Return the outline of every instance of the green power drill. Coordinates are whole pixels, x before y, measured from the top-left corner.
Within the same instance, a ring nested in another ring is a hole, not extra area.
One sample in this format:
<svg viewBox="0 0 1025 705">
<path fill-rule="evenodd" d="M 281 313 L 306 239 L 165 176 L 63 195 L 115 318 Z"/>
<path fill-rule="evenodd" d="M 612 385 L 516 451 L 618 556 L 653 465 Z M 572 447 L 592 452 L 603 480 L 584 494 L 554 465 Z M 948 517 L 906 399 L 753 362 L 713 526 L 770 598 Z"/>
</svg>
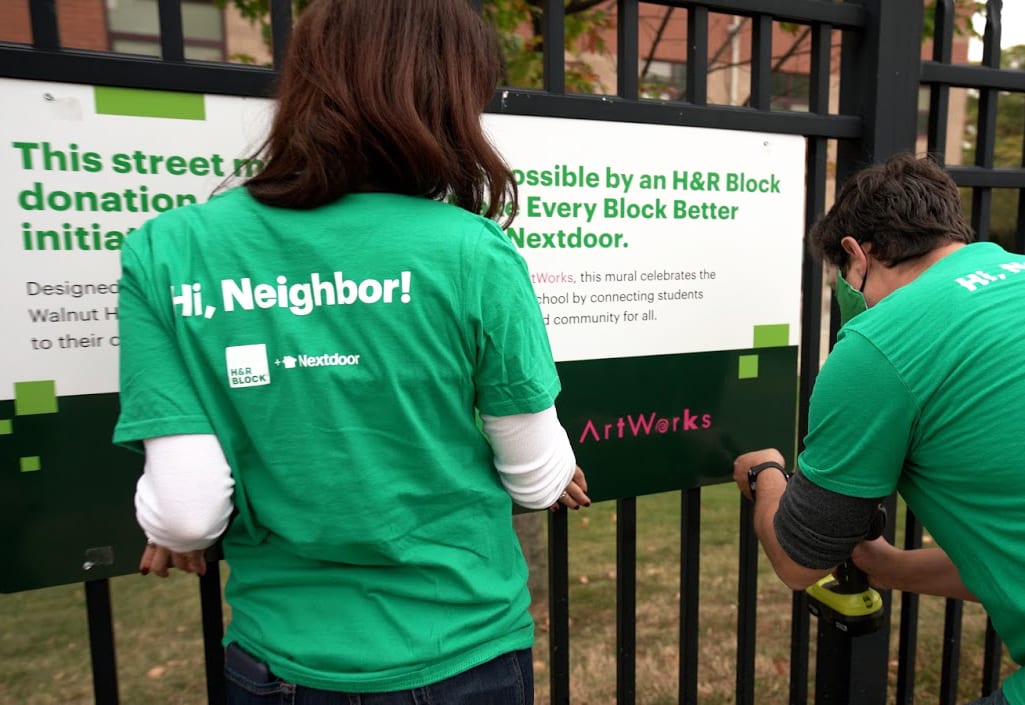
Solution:
<svg viewBox="0 0 1025 705">
<path fill-rule="evenodd" d="M 880 594 L 869 585 L 867 575 L 849 559 L 838 566 L 835 575 L 826 576 L 807 589 L 809 612 L 851 636 L 859 636 L 872 633 L 880 629 L 884 622 L 884 605 Z M 881 505 L 874 516 L 867 540 L 875 539 L 882 535 L 886 520 L 885 510 Z"/>
</svg>

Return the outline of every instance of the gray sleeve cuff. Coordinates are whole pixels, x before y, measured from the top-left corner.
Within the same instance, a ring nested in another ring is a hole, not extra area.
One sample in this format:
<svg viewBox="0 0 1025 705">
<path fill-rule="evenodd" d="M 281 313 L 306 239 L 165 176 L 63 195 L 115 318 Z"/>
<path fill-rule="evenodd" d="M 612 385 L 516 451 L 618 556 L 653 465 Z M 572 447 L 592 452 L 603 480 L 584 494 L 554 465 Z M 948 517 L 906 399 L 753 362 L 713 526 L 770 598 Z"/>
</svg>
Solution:
<svg viewBox="0 0 1025 705">
<path fill-rule="evenodd" d="M 774 518 L 774 529 L 778 542 L 788 556 L 799 565 L 815 570 L 832 568 L 850 557 L 854 546 L 870 534 L 874 517 L 883 498 L 857 498 L 844 495 L 819 487 L 798 472 L 793 476 L 780 500 L 778 510 Z"/>
</svg>

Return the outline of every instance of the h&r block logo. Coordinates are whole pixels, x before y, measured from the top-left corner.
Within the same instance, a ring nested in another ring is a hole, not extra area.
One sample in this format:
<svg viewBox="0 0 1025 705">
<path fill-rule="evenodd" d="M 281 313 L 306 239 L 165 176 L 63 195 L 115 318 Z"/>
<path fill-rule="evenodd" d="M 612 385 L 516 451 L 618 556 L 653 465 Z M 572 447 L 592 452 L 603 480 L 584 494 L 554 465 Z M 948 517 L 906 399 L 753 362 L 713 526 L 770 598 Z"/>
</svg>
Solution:
<svg viewBox="0 0 1025 705">
<path fill-rule="evenodd" d="M 225 350 L 228 377 L 230 387 L 235 388 L 258 386 L 270 384 L 269 367 L 265 343 L 249 345 L 228 347 Z"/>
</svg>

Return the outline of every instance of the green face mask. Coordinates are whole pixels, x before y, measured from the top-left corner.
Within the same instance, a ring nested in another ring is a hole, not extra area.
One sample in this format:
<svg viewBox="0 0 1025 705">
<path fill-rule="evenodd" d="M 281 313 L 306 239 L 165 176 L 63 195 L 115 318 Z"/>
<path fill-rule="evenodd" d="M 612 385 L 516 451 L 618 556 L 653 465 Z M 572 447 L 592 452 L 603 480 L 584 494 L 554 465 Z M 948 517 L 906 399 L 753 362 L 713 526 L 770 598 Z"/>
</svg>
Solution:
<svg viewBox="0 0 1025 705">
<path fill-rule="evenodd" d="M 867 310 L 867 304 L 863 294 L 867 274 L 859 290 L 855 290 L 845 279 L 838 270 L 837 275 L 836 297 L 840 312 L 840 319 L 842 326 L 859 314 Z"/>
</svg>

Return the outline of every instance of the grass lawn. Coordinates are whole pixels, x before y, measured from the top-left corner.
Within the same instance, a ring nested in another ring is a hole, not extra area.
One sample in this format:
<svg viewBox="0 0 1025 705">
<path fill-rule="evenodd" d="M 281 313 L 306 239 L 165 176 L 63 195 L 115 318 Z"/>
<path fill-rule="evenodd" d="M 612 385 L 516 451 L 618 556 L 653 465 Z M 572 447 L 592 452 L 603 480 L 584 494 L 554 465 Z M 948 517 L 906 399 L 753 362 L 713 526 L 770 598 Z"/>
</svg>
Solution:
<svg viewBox="0 0 1025 705">
<path fill-rule="evenodd" d="M 199 705 L 206 703 L 197 581 L 190 576 L 176 575 L 164 581 L 153 577 L 127 576 L 111 580 L 121 701 L 126 704 Z M 0 705 L 88 705 L 93 703 L 84 592 L 80 584 L 0 596 Z M 570 515 L 571 694 L 574 705 L 615 703 L 615 503 L 608 502 Z M 679 584 L 679 494 L 672 493 L 638 499 L 637 556 L 637 702 L 643 705 L 677 704 Z M 732 484 L 703 489 L 702 502 L 699 662 L 699 700 L 704 705 L 734 703 L 738 497 Z M 759 563 L 756 686 L 758 705 L 782 705 L 787 702 L 791 593 L 774 577 L 764 556 Z M 921 598 L 916 702 L 937 702 L 942 651 L 943 599 Z M 980 606 L 966 603 L 961 652 L 960 703 L 979 696 L 985 616 Z M 546 604 L 534 605 L 538 624 L 535 663 L 537 703 L 548 702 Z M 891 641 L 891 695 L 897 668 L 895 627 Z M 899 593 L 895 593 L 894 626 L 899 623 Z M 1014 667 L 1005 656 L 1004 675 Z"/>
</svg>

